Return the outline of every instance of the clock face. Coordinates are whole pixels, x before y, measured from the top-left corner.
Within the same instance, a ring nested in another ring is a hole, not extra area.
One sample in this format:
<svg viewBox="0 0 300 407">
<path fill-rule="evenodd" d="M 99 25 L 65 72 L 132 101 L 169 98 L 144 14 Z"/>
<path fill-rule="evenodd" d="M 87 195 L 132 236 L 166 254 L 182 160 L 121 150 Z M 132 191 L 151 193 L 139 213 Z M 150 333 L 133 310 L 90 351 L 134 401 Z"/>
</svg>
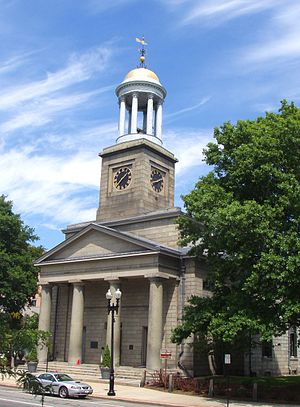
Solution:
<svg viewBox="0 0 300 407">
<path fill-rule="evenodd" d="M 123 167 L 119 169 L 114 176 L 114 185 L 116 189 L 121 190 L 122 190 L 129 186 L 132 176 L 131 171 L 130 169 L 126 167 Z"/>
<path fill-rule="evenodd" d="M 161 192 L 163 188 L 163 177 L 162 173 L 158 170 L 154 169 L 151 173 L 150 180 L 152 188 L 157 192 Z"/>
</svg>

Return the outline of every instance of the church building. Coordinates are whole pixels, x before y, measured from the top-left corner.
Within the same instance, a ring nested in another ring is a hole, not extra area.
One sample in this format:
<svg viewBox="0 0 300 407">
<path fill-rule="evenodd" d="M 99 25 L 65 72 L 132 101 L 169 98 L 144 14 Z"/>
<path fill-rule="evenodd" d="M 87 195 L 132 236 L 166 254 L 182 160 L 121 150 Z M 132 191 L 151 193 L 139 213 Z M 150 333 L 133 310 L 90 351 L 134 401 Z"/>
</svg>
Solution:
<svg viewBox="0 0 300 407">
<path fill-rule="evenodd" d="M 156 74 L 145 67 L 143 52 L 140 67 L 129 71 L 116 90 L 119 106 L 119 133 L 115 143 L 100 152 L 102 160 L 99 205 L 95 220 L 67 226 L 64 232 L 65 240 L 42 256 L 36 263 L 40 268 L 41 301 L 39 329 L 51 332 L 52 336 L 49 352 L 53 360 L 73 364 L 84 363 L 100 365 L 102 348 L 111 341 L 111 316 L 107 311 L 106 293 L 110 288 L 113 303 L 118 289 L 122 292 L 119 312 L 115 319 L 114 340 L 114 361 L 116 366 L 145 367 L 150 370 L 162 368 L 161 351 L 172 354 L 167 366 L 174 369 L 179 366 L 184 372 L 199 375 L 213 372 L 212 359 L 197 353 L 191 343 L 179 346 L 170 342 L 171 333 L 181 319 L 184 306 L 192 295 L 206 296 L 211 294 L 202 286 L 206 276 L 205 261 L 188 256 L 186 248 L 179 247 L 176 220 L 182 213 L 180 209 L 174 206 L 174 183 L 176 159 L 173 153 L 164 148 L 162 128 L 163 105 L 167 92 Z M 297 355 L 296 334 L 293 330 L 267 344 L 263 344 L 245 355 L 240 354 L 232 358 L 231 373 L 284 374 L 299 373 L 300 365 Z M 42 347 L 39 351 L 39 362 L 47 362 L 47 349 Z"/>
<path fill-rule="evenodd" d="M 163 105 L 167 92 L 154 72 L 146 68 L 142 55 L 140 67 L 130 71 L 116 90 L 119 106 L 119 133 L 115 144 L 104 149 L 100 154 L 102 161 L 99 207 L 94 221 L 71 225 L 64 230 L 65 240 L 41 257 L 35 264 L 40 267 L 41 301 L 39 329 L 50 330 L 52 334 L 51 355 L 54 360 L 67 362 L 71 364 L 82 363 L 99 364 L 101 348 L 110 343 L 111 333 L 111 316 L 107 312 L 106 292 L 110 289 L 114 300 L 115 290 L 120 289 L 122 293 L 119 312 L 115 321 L 114 356 L 116 365 L 137 367 L 145 366 L 149 369 L 159 369 L 162 365 L 160 353 L 166 350 L 172 354 L 169 366 L 175 368 L 179 361 L 189 372 L 194 370 L 195 359 L 192 346 L 180 347 L 170 342 L 171 332 L 181 318 L 183 307 L 191 294 L 208 295 L 203 291 L 204 265 L 186 255 L 186 250 L 179 247 L 176 220 L 181 213 L 179 208 L 174 207 L 174 182 L 176 159 L 172 153 L 163 147 L 162 125 Z M 47 361 L 47 349 L 39 349 L 39 362 Z"/>
</svg>

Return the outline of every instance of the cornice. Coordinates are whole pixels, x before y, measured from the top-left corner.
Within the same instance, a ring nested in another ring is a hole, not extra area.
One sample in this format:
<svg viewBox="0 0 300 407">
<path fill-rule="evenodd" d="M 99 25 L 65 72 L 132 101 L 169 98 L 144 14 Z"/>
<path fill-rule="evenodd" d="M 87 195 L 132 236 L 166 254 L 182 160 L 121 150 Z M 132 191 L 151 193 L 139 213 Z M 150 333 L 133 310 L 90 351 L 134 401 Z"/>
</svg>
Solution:
<svg viewBox="0 0 300 407">
<path fill-rule="evenodd" d="M 150 150 L 174 163 L 178 162 L 178 158 L 175 158 L 174 154 L 158 144 L 141 137 L 141 138 L 133 140 L 122 142 L 109 147 L 106 147 L 103 151 L 98 154 L 102 158 L 110 156 L 123 151 L 126 153 L 136 149 L 145 148 Z"/>
<path fill-rule="evenodd" d="M 109 227 L 115 227 L 124 225 L 129 224 L 134 224 L 143 222 L 148 221 L 153 221 L 162 219 L 175 218 L 184 214 L 178 206 L 174 208 L 166 211 L 158 212 L 153 212 L 146 214 L 140 215 L 133 217 L 113 220 L 101 222 L 97 222 L 93 221 L 70 225 L 65 229 L 62 230 L 63 233 L 75 233 L 81 230 L 86 227 L 92 223 Z"/>
</svg>

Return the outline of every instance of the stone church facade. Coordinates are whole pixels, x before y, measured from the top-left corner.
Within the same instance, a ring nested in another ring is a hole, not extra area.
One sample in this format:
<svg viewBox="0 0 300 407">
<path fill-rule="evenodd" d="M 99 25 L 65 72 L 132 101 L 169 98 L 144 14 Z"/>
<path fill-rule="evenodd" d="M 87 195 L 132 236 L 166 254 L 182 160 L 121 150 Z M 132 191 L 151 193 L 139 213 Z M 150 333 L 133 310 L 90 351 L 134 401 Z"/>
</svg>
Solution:
<svg viewBox="0 0 300 407">
<path fill-rule="evenodd" d="M 102 163 L 99 206 L 95 221 L 68 226 L 64 231 L 66 239 L 38 260 L 36 265 L 40 267 L 41 298 L 40 329 L 52 331 L 52 343 L 50 352 L 55 360 L 61 361 L 99 364 L 101 349 L 106 343 L 110 344 L 111 320 L 107 313 L 107 301 L 105 295 L 109 287 L 113 295 L 118 287 L 122 292 L 120 311 L 115 322 L 115 365 L 136 366 L 146 366 L 150 369 L 157 369 L 161 367 L 160 351 L 166 349 L 172 353 L 172 358 L 169 362 L 169 367 L 176 367 L 181 354 L 181 362 L 189 371 L 194 369 L 193 350 L 187 346 L 183 354 L 181 348 L 170 342 L 171 331 L 177 324 L 188 297 L 194 294 L 203 295 L 204 265 L 185 255 L 186 251 L 178 246 L 178 232 L 175 221 L 182 211 L 174 206 L 174 180 L 176 157 L 162 146 L 161 132 L 162 120 L 162 107 L 166 92 L 155 73 L 142 67 L 130 71 L 116 90 L 120 108 L 119 115 L 119 135 L 116 143 L 100 152 Z M 39 349 L 39 359 L 42 363 L 47 358 L 46 349 Z"/>
<path fill-rule="evenodd" d="M 153 71 L 141 67 L 130 71 L 116 90 L 119 103 L 119 134 L 115 144 L 104 149 L 100 154 L 102 161 L 99 207 L 94 221 L 71 225 L 64 230 L 65 240 L 42 256 L 35 264 L 40 267 L 41 301 L 39 328 L 52 332 L 51 356 L 54 360 L 67 362 L 71 364 L 82 363 L 100 364 L 101 348 L 110 343 L 111 331 L 111 316 L 107 314 L 106 292 L 109 288 L 113 295 L 118 288 L 122 291 L 119 313 L 116 318 L 114 344 L 116 365 L 139 367 L 144 365 L 149 369 L 159 369 L 162 365 L 160 350 L 167 350 L 173 354 L 168 367 L 175 368 L 179 365 L 186 370 L 195 374 L 208 374 L 210 366 L 207 358 L 200 358 L 190 344 L 178 346 L 170 342 L 171 332 L 181 318 L 184 306 L 191 295 L 209 296 L 203 285 L 206 274 L 205 263 L 188 256 L 187 250 L 179 247 L 176 220 L 181 213 L 179 208 L 174 207 L 174 182 L 176 157 L 162 146 L 162 107 L 167 92 Z M 239 357 L 233 368 L 238 374 L 247 371 L 247 362 L 243 367 L 243 357 Z M 44 363 L 47 358 L 47 348 L 39 349 L 39 360 Z M 261 359 L 253 355 L 252 367 L 258 363 L 261 368 Z"/>
</svg>

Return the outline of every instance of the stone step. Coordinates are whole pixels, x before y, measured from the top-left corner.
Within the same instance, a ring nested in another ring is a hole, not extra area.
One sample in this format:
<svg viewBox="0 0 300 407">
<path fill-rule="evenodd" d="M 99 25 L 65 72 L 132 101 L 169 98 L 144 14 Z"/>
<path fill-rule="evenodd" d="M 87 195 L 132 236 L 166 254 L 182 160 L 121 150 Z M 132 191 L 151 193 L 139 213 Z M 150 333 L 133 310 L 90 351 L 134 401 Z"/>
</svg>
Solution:
<svg viewBox="0 0 300 407">
<path fill-rule="evenodd" d="M 82 367 L 75 367 L 56 365 L 48 365 L 48 371 L 52 371 L 73 372 L 83 372 L 86 374 L 99 374 L 100 370 L 99 368 L 94 369 Z M 39 363 L 38 368 L 38 370 L 41 371 L 45 371 L 46 369 L 46 365 L 40 365 Z"/>
<path fill-rule="evenodd" d="M 73 377 L 77 380 L 88 381 L 86 382 L 104 380 L 101 377 L 100 367 L 98 365 L 92 364 L 69 365 L 67 362 L 62 362 L 54 361 L 48 363 L 48 371 L 57 371 L 66 373 Z M 115 368 L 115 379 L 121 383 L 138 386 L 142 378 L 143 373 L 146 369 L 142 367 L 120 366 Z M 151 380 L 155 375 L 156 377 L 158 373 L 147 369 L 146 380 Z M 46 363 L 39 363 L 38 368 L 38 372 L 42 372 L 46 370 Z M 172 369 L 168 369 L 168 373 L 176 374 L 177 370 Z"/>
<path fill-rule="evenodd" d="M 58 362 L 54 361 L 48 363 L 48 371 L 58 371 L 66 373 L 72 376 L 77 379 L 80 378 L 81 380 L 86 379 L 86 380 L 97 379 L 101 378 L 100 368 L 98 365 L 88 364 L 74 365 L 70 365 L 66 362 Z M 116 367 L 115 372 L 115 379 L 127 379 L 130 381 L 140 382 L 144 368 L 138 368 L 123 366 L 120 367 Z M 38 372 L 42 372 L 46 370 L 46 363 L 38 363 Z"/>
</svg>

